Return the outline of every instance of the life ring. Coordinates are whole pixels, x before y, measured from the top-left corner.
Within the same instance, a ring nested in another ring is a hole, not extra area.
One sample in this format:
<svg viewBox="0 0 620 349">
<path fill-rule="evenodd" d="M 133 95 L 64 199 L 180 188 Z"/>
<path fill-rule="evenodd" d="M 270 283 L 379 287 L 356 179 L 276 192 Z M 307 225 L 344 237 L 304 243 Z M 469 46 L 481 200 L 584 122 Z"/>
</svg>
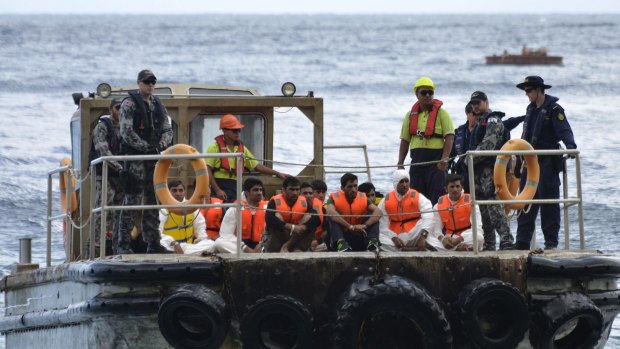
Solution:
<svg viewBox="0 0 620 349">
<path fill-rule="evenodd" d="M 66 189 L 69 185 L 69 179 L 70 177 L 72 192 L 69 198 L 69 204 L 71 208 L 70 214 L 77 212 L 76 182 L 74 175 L 68 175 L 68 172 L 72 170 L 70 169 L 67 171 L 63 171 L 59 173 L 59 178 L 60 196 L 62 212 L 67 214 L 67 200 Z M 73 162 L 67 157 L 60 160 L 60 167 L 66 166 L 71 167 Z"/>
<path fill-rule="evenodd" d="M 518 176 L 515 171 L 517 156 L 511 156 L 511 160 L 509 161 L 509 165 L 507 166 L 506 175 L 507 188 L 512 196 L 517 196 L 519 191 L 520 181 L 520 172 Z M 505 214 L 509 214 L 512 209 L 510 204 L 504 206 Z"/>
<path fill-rule="evenodd" d="M 484 278 L 473 281 L 469 284 L 459 293 L 455 311 L 459 314 L 460 326 L 466 339 L 475 347 L 486 349 L 497 348 L 515 348 L 523 339 L 528 327 L 529 316 L 524 297 L 520 291 L 508 283 L 492 278 Z"/>
<path fill-rule="evenodd" d="M 527 180 L 524 189 L 516 197 L 512 195 L 507 185 L 506 178 L 506 168 L 511 155 L 497 155 L 494 169 L 494 180 L 496 193 L 501 200 L 529 200 L 534 198 L 539 181 L 539 167 L 537 155 L 533 154 L 525 156 L 527 171 Z M 533 150 L 533 148 L 527 141 L 520 139 L 511 139 L 500 149 L 503 151 L 508 151 Z M 514 203 L 509 205 L 511 209 L 523 209 L 527 204 Z"/>
<path fill-rule="evenodd" d="M 542 307 L 541 311 L 533 317 L 534 325 L 530 332 L 530 342 L 535 348 L 548 349 L 591 348 L 598 342 L 603 333 L 603 316 L 601 311 L 586 295 L 579 293 L 566 293 L 555 298 Z"/>
<path fill-rule="evenodd" d="M 244 348 L 265 349 L 276 347 L 281 348 L 294 348 L 298 349 L 313 348 L 313 337 L 314 329 L 313 318 L 309 310 L 298 300 L 289 296 L 281 295 L 272 295 L 259 300 L 251 306 L 240 322 L 240 337 Z"/>
<path fill-rule="evenodd" d="M 381 282 L 375 283 L 368 277 L 361 277 L 349 286 L 337 311 L 332 334 L 334 348 L 377 348 L 381 347 L 416 348 L 451 348 L 453 339 L 450 325 L 444 311 L 437 301 L 420 284 L 402 277 L 387 274 Z M 400 329 L 395 332 L 394 328 Z"/>
<path fill-rule="evenodd" d="M 203 203 L 203 199 L 209 198 L 209 180 L 207 168 L 204 159 L 199 158 L 190 160 L 194 170 L 196 183 L 194 193 L 190 199 L 182 203 L 178 201 L 173 197 L 168 188 L 167 181 L 168 171 L 172 163 L 173 159 L 162 159 L 157 162 L 154 171 L 154 186 L 157 197 L 160 203 L 164 205 L 171 205 L 186 204 L 193 205 Z M 190 145 L 182 144 L 177 144 L 163 151 L 163 154 L 169 155 L 174 154 L 198 154 L 198 151 Z M 171 208 L 167 210 L 177 214 L 186 214 L 187 209 L 179 208 Z"/>
<path fill-rule="evenodd" d="M 202 285 L 188 285 L 177 290 L 165 298 L 160 304 L 158 312 L 158 323 L 160 331 L 169 344 L 176 348 L 219 348 L 225 340 L 230 326 L 230 316 L 224 300 L 220 294 Z"/>
</svg>

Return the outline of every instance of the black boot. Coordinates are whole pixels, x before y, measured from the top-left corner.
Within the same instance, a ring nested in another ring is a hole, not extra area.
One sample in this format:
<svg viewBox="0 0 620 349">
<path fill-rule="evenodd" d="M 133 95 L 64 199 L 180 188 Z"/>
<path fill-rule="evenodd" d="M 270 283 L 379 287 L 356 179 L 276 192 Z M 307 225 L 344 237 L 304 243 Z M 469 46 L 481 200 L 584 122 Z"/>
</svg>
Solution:
<svg viewBox="0 0 620 349">
<path fill-rule="evenodd" d="M 118 246 L 115 251 L 115 254 L 119 255 L 122 254 L 134 254 L 134 251 L 128 246 Z"/>
<path fill-rule="evenodd" d="M 146 252 L 148 254 L 169 254 L 174 252 L 169 251 L 158 242 L 156 243 L 149 243 Z"/>
</svg>

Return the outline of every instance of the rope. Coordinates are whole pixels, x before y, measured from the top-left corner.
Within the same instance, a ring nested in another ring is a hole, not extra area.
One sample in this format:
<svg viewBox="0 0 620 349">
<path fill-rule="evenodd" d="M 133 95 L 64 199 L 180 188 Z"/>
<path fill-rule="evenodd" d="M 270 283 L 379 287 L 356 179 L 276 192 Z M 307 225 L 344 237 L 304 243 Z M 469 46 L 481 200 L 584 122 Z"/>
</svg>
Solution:
<svg viewBox="0 0 620 349">
<path fill-rule="evenodd" d="M 254 160 L 264 162 L 269 162 L 275 164 L 309 167 L 336 168 L 364 169 L 371 168 L 388 168 L 410 166 L 422 166 L 436 164 L 442 162 L 448 162 L 466 155 L 462 154 L 464 155 L 459 155 L 449 158 L 446 160 L 436 160 L 424 162 L 413 163 L 398 165 L 400 164 L 392 165 L 386 165 L 364 166 L 352 166 L 330 165 L 306 164 L 290 162 L 272 160 L 268 159 L 259 159 L 246 156 L 244 160 Z"/>
</svg>

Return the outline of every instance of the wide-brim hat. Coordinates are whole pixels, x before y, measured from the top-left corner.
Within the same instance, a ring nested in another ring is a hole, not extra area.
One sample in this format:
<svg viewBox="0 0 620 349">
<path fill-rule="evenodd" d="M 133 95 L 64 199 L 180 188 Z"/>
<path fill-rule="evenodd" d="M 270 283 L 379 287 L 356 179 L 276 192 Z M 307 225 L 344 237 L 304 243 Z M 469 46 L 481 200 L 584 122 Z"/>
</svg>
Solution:
<svg viewBox="0 0 620 349">
<path fill-rule="evenodd" d="M 545 84 L 543 79 L 539 76 L 527 76 L 522 83 L 517 84 L 516 87 L 520 89 L 525 90 L 526 87 L 543 87 L 544 89 L 548 89 L 552 87 L 553 86 L 547 85 Z"/>
</svg>

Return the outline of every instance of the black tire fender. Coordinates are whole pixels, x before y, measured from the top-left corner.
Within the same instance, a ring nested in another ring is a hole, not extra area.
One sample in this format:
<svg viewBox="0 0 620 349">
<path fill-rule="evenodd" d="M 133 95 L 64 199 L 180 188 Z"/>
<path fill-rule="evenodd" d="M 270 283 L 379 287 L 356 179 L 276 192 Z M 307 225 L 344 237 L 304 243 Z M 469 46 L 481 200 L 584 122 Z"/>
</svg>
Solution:
<svg viewBox="0 0 620 349">
<path fill-rule="evenodd" d="M 344 294 L 336 315 L 332 340 L 332 348 L 413 348 L 417 347 L 432 348 L 452 348 L 452 335 L 449 323 L 443 310 L 436 300 L 419 284 L 406 278 L 387 274 L 380 283 L 372 283 L 370 277 L 361 277 L 351 284 Z M 385 326 L 378 329 L 376 325 Z"/>
<path fill-rule="evenodd" d="M 460 320 L 460 326 L 467 340 L 476 347 L 485 349 L 508 348 L 515 348 L 523 339 L 528 327 L 529 317 L 528 308 L 523 295 L 518 289 L 506 282 L 491 278 L 484 278 L 473 281 L 460 292 L 456 303 L 458 316 Z"/>
<path fill-rule="evenodd" d="M 230 324 L 230 316 L 225 302 L 220 294 L 204 286 L 198 285 L 190 285 L 179 288 L 167 296 L 161 301 L 158 312 L 158 322 L 160 331 L 169 344 L 176 348 L 219 348 L 226 338 Z"/>
<path fill-rule="evenodd" d="M 579 293 L 566 293 L 555 298 L 544 305 L 538 314 L 534 318 L 534 325 L 529 339 L 534 347 L 544 349 L 569 349 L 592 348 L 601 338 L 603 331 L 603 316 L 601 311 L 586 295 Z"/>
<path fill-rule="evenodd" d="M 276 347 L 301 349 L 308 348 L 313 348 L 314 323 L 312 314 L 304 304 L 295 298 L 284 295 L 271 295 L 258 300 L 248 310 L 243 316 L 240 323 L 240 336 L 244 349 L 264 349 Z"/>
</svg>

